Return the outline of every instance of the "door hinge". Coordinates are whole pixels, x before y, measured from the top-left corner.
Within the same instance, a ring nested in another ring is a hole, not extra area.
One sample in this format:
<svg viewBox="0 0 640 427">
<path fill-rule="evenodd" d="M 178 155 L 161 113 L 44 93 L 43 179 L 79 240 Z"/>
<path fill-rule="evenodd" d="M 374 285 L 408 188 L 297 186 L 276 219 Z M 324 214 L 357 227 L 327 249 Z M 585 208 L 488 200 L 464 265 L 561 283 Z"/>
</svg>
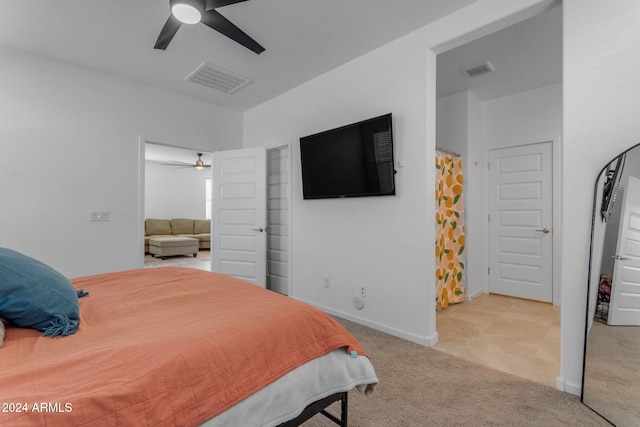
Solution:
<svg viewBox="0 0 640 427">
<path fill-rule="evenodd" d="M 490 267 L 488 267 L 488 272 L 487 272 L 489 276 L 490 274 Z"/>
</svg>

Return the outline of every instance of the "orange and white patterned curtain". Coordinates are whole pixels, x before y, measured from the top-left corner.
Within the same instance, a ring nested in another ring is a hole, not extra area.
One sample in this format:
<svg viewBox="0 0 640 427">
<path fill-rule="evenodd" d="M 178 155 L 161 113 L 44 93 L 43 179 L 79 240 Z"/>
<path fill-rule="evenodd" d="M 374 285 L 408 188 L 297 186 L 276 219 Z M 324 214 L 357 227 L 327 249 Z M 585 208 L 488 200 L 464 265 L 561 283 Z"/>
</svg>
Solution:
<svg viewBox="0 0 640 427">
<path fill-rule="evenodd" d="M 458 303 L 463 301 L 465 292 L 465 256 L 464 251 L 465 247 L 462 161 L 460 157 L 437 149 L 436 154 L 436 243 L 436 310 L 442 310 L 450 304 Z"/>
</svg>

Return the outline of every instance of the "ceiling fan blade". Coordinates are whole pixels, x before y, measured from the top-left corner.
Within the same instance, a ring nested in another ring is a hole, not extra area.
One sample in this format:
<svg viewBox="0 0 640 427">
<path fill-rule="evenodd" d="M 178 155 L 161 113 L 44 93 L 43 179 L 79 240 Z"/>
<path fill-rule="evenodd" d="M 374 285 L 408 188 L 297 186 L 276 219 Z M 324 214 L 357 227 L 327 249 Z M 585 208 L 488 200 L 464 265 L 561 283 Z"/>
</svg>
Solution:
<svg viewBox="0 0 640 427">
<path fill-rule="evenodd" d="M 203 14 L 201 22 L 224 35 L 256 53 L 259 54 L 266 49 L 262 46 L 215 10 L 212 9 L 207 11 Z"/>
<path fill-rule="evenodd" d="M 177 32 L 181 25 L 181 22 L 171 14 L 163 27 L 154 47 L 154 49 L 158 49 L 165 50 Z"/>
<path fill-rule="evenodd" d="M 248 1 L 246 0 L 206 0 L 205 10 L 207 11 L 212 9 L 221 7 L 241 2 Z"/>
<path fill-rule="evenodd" d="M 191 163 L 182 162 L 176 161 L 172 161 L 169 163 L 162 163 L 162 165 L 175 166 L 191 167 L 195 167 L 195 165 Z"/>
</svg>

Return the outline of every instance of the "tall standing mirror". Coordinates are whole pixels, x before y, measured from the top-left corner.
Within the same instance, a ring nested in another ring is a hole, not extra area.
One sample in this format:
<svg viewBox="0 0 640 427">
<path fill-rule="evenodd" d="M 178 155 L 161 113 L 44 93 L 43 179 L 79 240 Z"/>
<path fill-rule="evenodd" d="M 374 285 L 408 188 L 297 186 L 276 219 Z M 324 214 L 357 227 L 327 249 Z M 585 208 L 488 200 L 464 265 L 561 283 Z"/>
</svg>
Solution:
<svg viewBox="0 0 640 427">
<path fill-rule="evenodd" d="M 582 402 L 613 424 L 619 426 L 640 426 L 640 190 L 640 144 L 624 152 L 605 165 L 595 183 L 590 258 L 582 397 Z"/>
</svg>

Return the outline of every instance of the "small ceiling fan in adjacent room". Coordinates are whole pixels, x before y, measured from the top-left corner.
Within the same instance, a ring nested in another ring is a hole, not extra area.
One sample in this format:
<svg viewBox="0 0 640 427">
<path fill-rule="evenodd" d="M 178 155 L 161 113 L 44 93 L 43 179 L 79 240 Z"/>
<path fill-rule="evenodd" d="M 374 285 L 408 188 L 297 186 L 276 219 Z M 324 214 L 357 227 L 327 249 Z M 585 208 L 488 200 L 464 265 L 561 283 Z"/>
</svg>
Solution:
<svg viewBox="0 0 640 427">
<path fill-rule="evenodd" d="M 202 23 L 258 54 L 266 49 L 219 13 L 216 9 L 225 6 L 246 1 L 248 0 L 169 0 L 171 10 L 171 14 L 163 27 L 154 47 L 156 49 L 165 50 L 183 23 L 192 24 Z"/>
<path fill-rule="evenodd" d="M 212 167 L 210 164 L 205 164 L 202 158 L 203 153 L 197 153 L 199 159 L 194 163 L 189 163 L 177 161 L 170 161 L 170 163 L 162 163 L 162 165 L 172 166 L 180 168 L 188 168 L 192 167 L 200 170 L 203 169 Z"/>
</svg>

